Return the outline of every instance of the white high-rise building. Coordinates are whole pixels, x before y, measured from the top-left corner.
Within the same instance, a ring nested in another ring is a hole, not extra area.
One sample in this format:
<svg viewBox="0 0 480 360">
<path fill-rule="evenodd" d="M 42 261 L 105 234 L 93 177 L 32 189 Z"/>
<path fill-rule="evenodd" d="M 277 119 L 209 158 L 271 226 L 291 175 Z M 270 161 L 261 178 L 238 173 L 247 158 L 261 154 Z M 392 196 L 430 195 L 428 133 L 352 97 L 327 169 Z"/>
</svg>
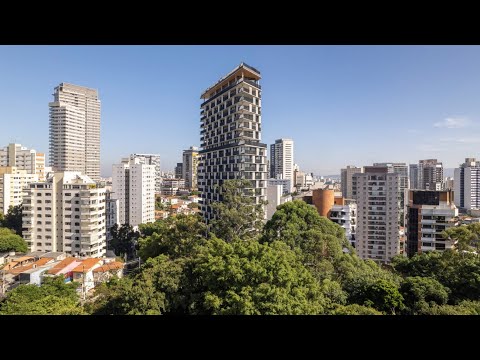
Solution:
<svg viewBox="0 0 480 360">
<path fill-rule="evenodd" d="M 8 210 L 10 206 L 16 206 L 22 204 L 23 197 L 26 193 L 26 188 L 31 183 L 38 181 L 38 175 L 34 174 L 30 174 L 25 170 L 20 170 L 15 167 L 6 166 L 4 167 L 0 167 L 0 213 L 7 214 Z"/>
<path fill-rule="evenodd" d="M 112 194 L 111 199 L 119 199 L 119 218 L 120 224 L 129 224 L 135 227 L 143 223 L 155 222 L 155 165 L 142 164 L 138 158 L 130 159 L 126 158 L 119 164 L 113 164 L 112 185 Z"/>
<path fill-rule="evenodd" d="M 342 197 L 346 199 L 355 199 L 356 195 L 356 186 L 355 182 L 352 178 L 353 175 L 357 173 L 363 173 L 364 170 L 363 167 L 356 167 L 352 165 L 348 165 L 345 169 L 341 169 L 341 181 Z"/>
<path fill-rule="evenodd" d="M 31 183 L 23 199 L 23 236 L 27 243 L 30 251 L 59 252 L 65 252 L 73 255 L 78 254 L 93 257 L 100 257 L 105 255 L 106 248 L 105 201 L 105 188 L 97 186 L 93 180 L 79 172 L 56 172 L 48 176 L 45 182 Z"/>
<path fill-rule="evenodd" d="M 198 148 L 193 146 L 189 149 L 183 151 L 182 179 L 184 179 L 186 188 L 193 190 L 197 190 L 197 179 L 198 163 L 199 155 Z"/>
<path fill-rule="evenodd" d="M 45 157 L 44 153 L 40 153 L 33 149 L 29 149 L 19 144 L 12 143 L 3 148 L 0 148 L 0 167 L 16 167 L 17 170 L 25 170 L 27 174 L 36 174 L 39 181 L 45 181 Z"/>
<path fill-rule="evenodd" d="M 202 93 L 201 97 L 204 101 L 201 105 L 201 143 L 200 160 L 198 168 L 198 187 L 201 194 L 201 210 L 205 219 L 209 220 L 213 218 L 211 203 L 223 200 L 219 188 L 225 180 L 234 179 L 244 179 L 249 180 L 256 204 L 266 200 L 267 175 L 266 160 L 266 144 L 261 143 L 261 100 L 260 71 L 250 66 L 242 63 Z"/>
<path fill-rule="evenodd" d="M 351 201 L 342 201 L 342 204 L 334 204 L 329 213 L 328 218 L 332 221 L 340 225 L 345 230 L 345 234 L 351 245 L 355 248 L 356 246 L 356 235 L 357 213 L 357 206 L 355 202 Z"/>
<path fill-rule="evenodd" d="M 55 171 L 79 171 L 95 181 L 100 180 L 100 103 L 97 90 L 66 83 L 62 83 L 54 89 L 54 102 L 49 103 L 50 113 L 50 163 Z"/>
<path fill-rule="evenodd" d="M 480 209 L 480 161 L 478 161 L 474 158 L 466 158 L 465 163 L 461 164 L 459 168 L 455 168 L 454 173 L 454 179 L 453 183 L 454 187 L 454 202 L 457 207 L 464 210 Z"/>
<path fill-rule="evenodd" d="M 267 199 L 268 203 L 266 207 L 266 216 L 267 220 L 270 220 L 276 211 L 277 207 L 282 204 L 286 202 L 292 201 L 292 195 L 284 195 L 283 190 L 283 186 L 274 184 L 270 185 L 270 183 L 267 187 Z"/>
<path fill-rule="evenodd" d="M 378 167 L 366 166 L 363 173 L 354 174 L 353 177 L 357 184 L 357 223 L 356 250 L 358 255 L 363 259 L 369 259 L 384 263 L 388 263 L 395 256 L 400 253 L 399 220 L 398 197 L 399 199 L 399 175 L 396 173 L 389 173 L 387 167 Z"/>
<path fill-rule="evenodd" d="M 139 163 L 144 164 L 150 165 L 154 165 L 155 167 L 155 193 L 160 194 L 161 190 L 162 179 L 162 175 L 160 165 L 160 155 L 158 154 L 131 154 L 129 159 L 135 159 L 135 158 L 139 159 Z"/>
<path fill-rule="evenodd" d="M 277 139 L 274 144 L 270 145 L 270 178 L 275 179 L 286 179 L 290 180 L 292 185 L 294 182 L 294 143 L 292 139 L 285 139 Z M 293 184 L 289 190 L 290 192 L 293 191 Z"/>
</svg>

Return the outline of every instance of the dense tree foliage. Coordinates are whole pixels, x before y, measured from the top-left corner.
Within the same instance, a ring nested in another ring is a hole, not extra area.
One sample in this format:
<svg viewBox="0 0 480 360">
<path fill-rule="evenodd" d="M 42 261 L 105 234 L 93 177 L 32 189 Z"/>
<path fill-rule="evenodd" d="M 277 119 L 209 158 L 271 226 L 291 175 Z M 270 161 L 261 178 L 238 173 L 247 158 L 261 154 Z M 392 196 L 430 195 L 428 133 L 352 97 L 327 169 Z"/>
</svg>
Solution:
<svg viewBox="0 0 480 360">
<path fill-rule="evenodd" d="M 1 219 L 0 223 L 0 227 L 4 227 L 10 229 L 20 236 L 22 235 L 22 204 L 15 206 L 10 206 L 6 215 Z"/>
<path fill-rule="evenodd" d="M 245 240 L 255 238 L 260 232 L 263 226 L 263 220 L 264 213 L 262 204 L 255 204 L 255 200 L 251 186 L 251 182 L 247 180 L 226 180 L 219 189 L 222 202 L 215 202 L 211 205 L 215 219 L 211 221 L 211 232 L 219 238 L 229 242 L 239 239 Z"/>
<path fill-rule="evenodd" d="M 126 254 L 127 259 L 131 259 L 135 257 L 137 248 L 137 242 L 140 236 L 139 232 L 134 230 L 132 226 L 128 224 L 124 224 L 119 227 L 116 223 L 111 230 L 112 239 L 108 245 L 109 249 L 113 250 L 117 256 L 124 257 Z"/>
<path fill-rule="evenodd" d="M 107 291 L 105 285 L 99 294 L 101 306 L 93 313 L 136 314 L 157 314 L 168 313 L 191 314 L 316 314 L 323 313 L 326 302 L 320 286 L 309 272 L 299 261 L 295 253 L 283 243 L 261 244 L 254 240 L 226 242 L 214 236 L 206 242 L 197 243 L 191 238 L 192 248 L 188 255 L 175 249 L 166 249 L 170 256 L 161 255 L 147 261 L 133 278 L 119 281 Z"/>
<path fill-rule="evenodd" d="M 4 300 L 0 304 L 0 314 L 7 315 L 76 315 L 85 313 L 79 303 L 79 298 L 73 284 L 65 284 L 63 277 L 57 277 L 55 278 L 45 278 L 43 282 L 42 286 L 30 285 L 21 285 L 9 292 Z"/>
<path fill-rule="evenodd" d="M 175 257 L 182 255 L 187 256 L 193 251 L 193 245 L 205 242 L 206 226 L 201 219 L 199 215 L 187 215 L 179 214 L 179 215 L 152 223 L 139 225 L 139 229 L 142 236 L 139 240 L 139 252 L 140 256 L 144 261 L 162 254 L 164 254 Z"/>
<path fill-rule="evenodd" d="M 0 228 L 0 252 L 12 251 L 19 252 L 26 252 L 28 249 L 27 244 L 24 239 L 13 231 L 7 228 Z"/>
<path fill-rule="evenodd" d="M 472 224 L 459 226 L 457 227 L 452 227 L 442 232 L 442 236 L 453 241 L 455 249 L 461 252 L 478 252 L 480 249 L 480 223 L 474 223 Z"/>
<path fill-rule="evenodd" d="M 405 305 L 406 307 L 404 313 L 413 315 L 428 312 L 428 308 L 437 305 L 444 305 L 448 302 L 449 290 L 436 280 L 428 277 L 425 278 L 417 276 L 414 277 L 407 277 L 403 282 L 401 286 L 400 291 L 403 296 Z"/>
<path fill-rule="evenodd" d="M 430 252 L 419 254 L 407 259 L 398 257 L 394 259 L 393 264 L 395 270 L 405 277 L 417 277 L 430 278 L 436 280 L 450 291 L 449 300 L 449 304 L 455 304 L 463 300 L 476 300 L 480 299 L 480 259 L 478 255 L 467 253 L 461 253 L 454 251 L 447 251 L 443 252 Z"/>
</svg>

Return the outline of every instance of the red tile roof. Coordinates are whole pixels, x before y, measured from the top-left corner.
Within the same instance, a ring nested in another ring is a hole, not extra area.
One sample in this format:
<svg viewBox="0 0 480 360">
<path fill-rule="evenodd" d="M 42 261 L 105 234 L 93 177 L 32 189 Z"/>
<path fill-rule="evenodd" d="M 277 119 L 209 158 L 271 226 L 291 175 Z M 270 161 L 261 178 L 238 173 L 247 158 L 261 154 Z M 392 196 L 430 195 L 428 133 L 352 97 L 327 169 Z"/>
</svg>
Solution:
<svg viewBox="0 0 480 360">
<path fill-rule="evenodd" d="M 69 265 L 76 260 L 76 259 L 72 257 L 68 257 L 66 258 L 57 264 L 52 268 L 49 271 L 48 269 L 48 274 L 52 274 L 55 275 L 63 269 Z"/>
<path fill-rule="evenodd" d="M 120 262 L 111 262 L 106 264 L 105 264 L 102 266 L 94 269 L 93 271 L 94 273 L 101 272 L 106 272 L 106 271 L 122 269 L 124 266 L 124 264 Z"/>
<path fill-rule="evenodd" d="M 84 272 L 88 272 L 90 269 L 101 261 L 101 259 L 95 258 L 88 258 L 90 259 L 82 260 L 84 261 L 71 271 L 76 272 L 80 272 L 80 273 Z"/>
</svg>

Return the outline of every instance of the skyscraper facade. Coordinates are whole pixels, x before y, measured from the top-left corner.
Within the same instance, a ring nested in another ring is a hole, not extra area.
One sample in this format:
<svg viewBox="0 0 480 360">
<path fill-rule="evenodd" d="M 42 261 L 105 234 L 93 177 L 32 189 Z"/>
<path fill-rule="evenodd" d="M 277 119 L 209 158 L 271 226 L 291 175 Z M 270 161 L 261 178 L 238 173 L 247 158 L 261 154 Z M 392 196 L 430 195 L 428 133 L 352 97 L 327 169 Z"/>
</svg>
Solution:
<svg viewBox="0 0 480 360">
<path fill-rule="evenodd" d="M 345 169 L 341 169 L 341 181 L 342 197 L 349 199 L 355 199 L 356 195 L 356 185 L 354 179 L 352 179 L 353 174 L 359 173 L 363 173 L 363 167 L 356 167 L 352 165 L 348 165 Z"/>
<path fill-rule="evenodd" d="M 131 154 L 130 157 L 131 160 L 136 159 L 138 159 L 140 164 L 153 165 L 155 166 L 155 193 L 160 194 L 161 190 L 162 179 L 161 176 L 160 159 L 160 155 L 158 154 Z"/>
<path fill-rule="evenodd" d="M 412 189 L 417 189 L 419 188 L 418 179 L 419 175 L 418 168 L 418 164 L 410 164 L 409 167 L 409 182 L 410 180 L 409 188 Z"/>
<path fill-rule="evenodd" d="M 0 148 L 0 167 L 14 167 L 18 170 L 25 170 L 27 174 L 37 175 L 39 181 L 45 181 L 45 157 L 44 153 L 40 153 L 33 149 L 29 149 L 21 144 L 12 143 L 3 148 Z"/>
<path fill-rule="evenodd" d="M 111 199 L 119 199 L 118 207 L 119 219 L 120 224 L 128 224 L 134 227 L 144 223 L 155 222 L 155 165 L 149 165 L 141 163 L 139 159 L 135 159 L 124 158 L 120 164 L 113 164 L 112 183 L 112 190 Z"/>
<path fill-rule="evenodd" d="M 49 103 L 50 113 L 50 163 L 54 171 L 78 171 L 96 181 L 100 180 L 100 103 L 97 90 L 66 83 L 62 83 L 54 89 L 54 101 Z"/>
<path fill-rule="evenodd" d="M 250 188 L 257 204 L 266 199 L 266 179 L 267 175 L 266 160 L 266 144 L 261 143 L 261 87 L 259 83 L 261 76 L 258 70 L 244 63 L 242 63 L 203 92 L 201 97 L 204 101 L 201 105 L 201 140 L 200 161 L 198 171 L 198 187 L 201 194 L 201 210 L 204 217 L 207 221 L 213 218 L 211 203 L 223 200 L 216 185 L 222 186 L 224 180 L 233 179 L 246 179 L 250 181 Z"/>
<path fill-rule="evenodd" d="M 364 259 L 369 259 L 383 263 L 388 263 L 396 255 L 400 253 L 399 218 L 398 200 L 399 194 L 399 174 L 389 172 L 387 167 L 366 166 L 363 173 L 354 174 L 353 177 L 357 184 L 357 209 L 356 250 L 358 255 Z"/>
<path fill-rule="evenodd" d="M 57 252 L 65 252 L 72 255 L 78 254 L 93 257 L 102 257 L 106 251 L 106 221 L 105 217 L 106 189 L 98 185 L 87 176 L 77 172 L 56 172 L 49 174 L 45 182 L 31 183 L 23 198 L 22 220 L 23 236 L 28 246 L 30 251 Z"/>
<path fill-rule="evenodd" d="M 291 192 L 293 188 L 294 178 L 294 144 L 293 140 L 289 139 L 282 139 L 275 140 L 275 143 L 270 146 L 270 178 L 275 179 L 286 179 L 290 180 L 292 185 L 290 190 Z"/>
<path fill-rule="evenodd" d="M 464 163 L 454 170 L 454 202 L 457 207 L 463 210 L 480 209 L 480 161 L 478 161 L 474 158 L 466 158 Z"/>
<path fill-rule="evenodd" d="M 435 159 L 427 159 L 425 160 L 420 160 L 418 166 L 418 181 L 419 189 L 426 190 L 442 190 L 443 174 L 443 164 Z"/>
<path fill-rule="evenodd" d="M 193 190 L 197 190 L 197 182 L 198 160 L 198 148 L 193 146 L 189 149 L 183 151 L 183 160 L 182 173 L 182 177 L 185 181 L 185 185 L 187 189 Z"/>
</svg>

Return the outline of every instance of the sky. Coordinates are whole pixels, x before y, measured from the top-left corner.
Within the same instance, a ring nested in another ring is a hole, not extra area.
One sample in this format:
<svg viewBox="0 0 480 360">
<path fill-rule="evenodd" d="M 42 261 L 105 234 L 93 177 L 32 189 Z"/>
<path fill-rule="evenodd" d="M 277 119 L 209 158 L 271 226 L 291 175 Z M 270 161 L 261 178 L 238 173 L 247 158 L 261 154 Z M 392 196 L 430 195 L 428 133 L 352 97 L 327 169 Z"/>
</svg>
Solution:
<svg viewBox="0 0 480 360">
<path fill-rule="evenodd" d="M 172 170 L 177 162 L 181 162 L 182 150 L 200 144 L 200 94 L 243 61 L 259 70 L 262 76 L 262 143 L 270 144 L 280 138 L 292 138 L 295 143 L 295 161 L 302 170 L 320 175 L 340 174 L 340 168 L 348 165 L 367 166 L 375 162 L 398 162 L 417 163 L 419 159 L 438 158 L 448 168 L 457 167 L 467 157 L 480 157 L 480 46 L 181 46 L 0 46 L 0 147 L 15 142 L 48 154 L 49 127 L 48 104 L 53 98 L 53 90 L 61 81 L 98 89 L 101 102 L 101 175 L 111 177 L 111 165 L 132 153 L 157 153 L 161 155 L 161 170 Z"/>
</svg>

